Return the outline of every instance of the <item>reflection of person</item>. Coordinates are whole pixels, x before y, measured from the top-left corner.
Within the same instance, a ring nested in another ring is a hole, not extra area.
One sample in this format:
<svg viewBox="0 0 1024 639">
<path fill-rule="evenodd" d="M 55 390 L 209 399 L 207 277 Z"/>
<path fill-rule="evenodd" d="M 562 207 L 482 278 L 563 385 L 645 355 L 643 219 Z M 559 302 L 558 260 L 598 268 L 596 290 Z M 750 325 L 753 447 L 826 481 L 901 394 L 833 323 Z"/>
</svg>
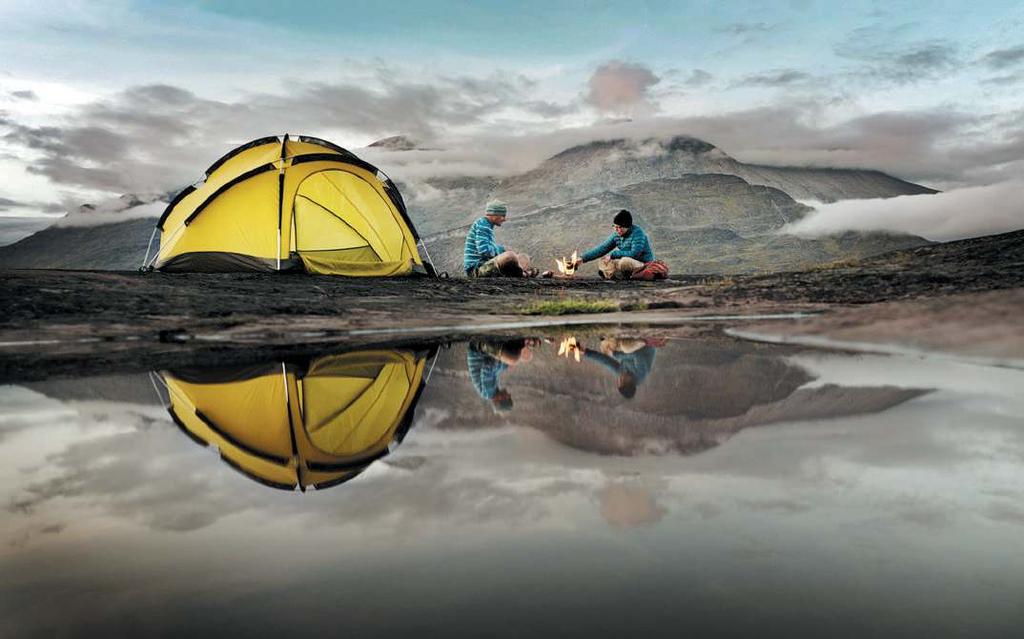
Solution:
<svg viewBox="0 0 1024 639">
<path fill-rule="evenodd" d="M 536 275 L 536 271 L 530 268 L 530 258 L 524 254 L 515 253 L 496 243 L 494 237 L 494 227 L 499 227 L 505 222 L 507 215 L 506 203 L 495 200 L 486 204 L 485 215 L 474 222 L 466 236 L 464 251 L 464 271 L 468 277 L 526 277 Z"/>
<path fill-rule="evenodd" d="M 576 265 L 602 258 L 598 267 L 601 277 L 605 279 L 629 279 L 636 273 L 642 271 L 647 264 L 655 260 L 653 249 L 643 229 L 633 223 L 631 212 L 621 209 L 613 219 L 613 232 L 606 241 L 584 253 L 579 259 Z"/>
<path fill-rule="evenodd" d="M 643 382 L 653 367 L 656 349 L 652 342 L 646 340 L 633 338 L 606 338 L 601 341 L 600 350 L 583 349 L 584 357 L 606 367 L 617 376 L 617 388 L 622 396 L 629 399 L 635 395 L 637 387 Z"/>
<path fill-rule="evenodd" d="M 478 393 L 483 399 L 490 400 L 495 411 L 506 411 L 511 409 L 513 405 L 511 393 L 500 386 L 500 376 L 503 371 L 521 362 L 529 362 L 533 357 L 527 340 L 519 339 L 500 343 L 470 342 L 467 349 L 467 365 L 471 381 Z"/>
</svg>

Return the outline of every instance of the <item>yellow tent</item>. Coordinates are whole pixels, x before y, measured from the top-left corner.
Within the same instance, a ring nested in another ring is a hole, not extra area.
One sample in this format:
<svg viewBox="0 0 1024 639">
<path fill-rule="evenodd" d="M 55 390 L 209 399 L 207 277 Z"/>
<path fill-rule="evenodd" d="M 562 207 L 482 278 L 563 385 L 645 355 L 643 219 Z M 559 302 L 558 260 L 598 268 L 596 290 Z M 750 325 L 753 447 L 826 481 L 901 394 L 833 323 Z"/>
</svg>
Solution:
<svg viewBox="0 0 1024 639">
<path fill-rule="evenodd" d="M 385 174 L 341 147 L 314 137 L 259 138 L 235 149 L 210 166 L 201 182 L 183 189 L 167 207 L 153 232 L 160 231 L 160 247 L 151 265 L 163 271 L 274 271 L 304 268 L 307 272 L 353 276 L 390 276 L 434 272 L 421 258 L 416 246 L 418 238 L 397 188 Z"/>
<path fill-rule="evenodd" d="M 159 373 L 168 391 L 170 417 L 190 437 L 203 445 L 217 446 L 222 460 L 254 480 L 281 489 L 327 488 L 353 478 L 400 443 L 412 422 L 416 402 L 423 387 L 422 378 L 428 352 L 374 350 L 319 357 L 304 367 L 282 362 L 246 368 L 223 368 Z"/>
</svg>

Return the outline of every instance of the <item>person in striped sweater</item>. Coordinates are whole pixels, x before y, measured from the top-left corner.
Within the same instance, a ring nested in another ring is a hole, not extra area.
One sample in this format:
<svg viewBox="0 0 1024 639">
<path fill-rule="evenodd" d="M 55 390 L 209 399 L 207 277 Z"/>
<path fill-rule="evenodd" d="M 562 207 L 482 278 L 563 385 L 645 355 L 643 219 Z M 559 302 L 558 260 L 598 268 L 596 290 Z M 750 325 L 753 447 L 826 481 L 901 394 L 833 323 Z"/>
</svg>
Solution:
<svg viewBox="0 0 1024 639">
<path fill-rule="evenodd" d="M 495 200 L 487 203 L 484 216 L 476 220 L 470 228 L 466 238 L 464 250 L 464 270 L 467 277 L 531 277 L 536 275 L 536 270 L 530 267 L 530 259 L 527 255 L 506 250 L 504 246 L 497 244 L 494 238 L 494 228 L 502 225 L 507 217 L 507 205 L 503 202 Z"/>
<path fill-rule="evenodd" d="M 533 339 L 516 339 L 499 342 L 471 341 L 467 347 L 467 366 L 471 382 L 482 399 L 489 400 L 495 412 L 504 412 L 510 410 L 513 406 L 512 394 L 500 382 L 500 376 L 507 369 L 518 364 L 530 362 L 532 358 L 531 346 L 535 346 L 538 342 Z"/>
</svg>

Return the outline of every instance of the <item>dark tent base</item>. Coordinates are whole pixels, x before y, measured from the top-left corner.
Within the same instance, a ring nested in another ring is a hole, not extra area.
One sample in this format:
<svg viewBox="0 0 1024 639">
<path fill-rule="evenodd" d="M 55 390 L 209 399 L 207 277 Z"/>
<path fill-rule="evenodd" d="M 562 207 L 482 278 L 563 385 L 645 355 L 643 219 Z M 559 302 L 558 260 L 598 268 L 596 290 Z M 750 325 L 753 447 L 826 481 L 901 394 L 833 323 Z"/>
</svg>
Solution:
<svg viewBox="0 0 1024 639">
<path fill-rule="evenodd" d="M 227 252 L 193 252 L 175 256 L 159 266 L 157 270 L 168 272 L 201 272 L 212 273 L 235 272 L 278 272 L 277 260 Z M 280 261 L 280 271 L 303 271 L 302 264 L 297 255 Z"/>
</svg>

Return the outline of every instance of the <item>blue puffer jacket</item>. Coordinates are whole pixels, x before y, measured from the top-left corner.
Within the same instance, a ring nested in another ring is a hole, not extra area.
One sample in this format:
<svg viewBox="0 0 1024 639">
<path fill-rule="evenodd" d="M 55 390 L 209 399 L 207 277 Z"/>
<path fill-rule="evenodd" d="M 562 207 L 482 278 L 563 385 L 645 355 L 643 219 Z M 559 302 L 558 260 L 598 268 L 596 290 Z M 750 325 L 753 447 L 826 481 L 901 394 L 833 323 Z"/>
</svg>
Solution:
<svg viewBox="0 0 1024 639">
<path fill-rule="evenodd" d="M 616 233 L 612 233 L 608 239 L 598 246 L 584 253 L 581 258 L 584 263 L 597 259 L 610 252 L 611 258 L 615 259 L 623 257 L 630 257 L 644 263 L 650 262 L 655 260 L 652 247 L 643 229 L 637 225 L 633 225 L 628 233 L 621 237 Z"/>
</svg>

